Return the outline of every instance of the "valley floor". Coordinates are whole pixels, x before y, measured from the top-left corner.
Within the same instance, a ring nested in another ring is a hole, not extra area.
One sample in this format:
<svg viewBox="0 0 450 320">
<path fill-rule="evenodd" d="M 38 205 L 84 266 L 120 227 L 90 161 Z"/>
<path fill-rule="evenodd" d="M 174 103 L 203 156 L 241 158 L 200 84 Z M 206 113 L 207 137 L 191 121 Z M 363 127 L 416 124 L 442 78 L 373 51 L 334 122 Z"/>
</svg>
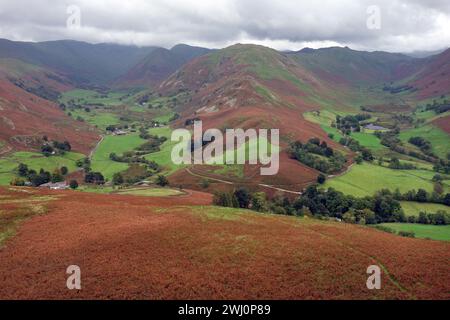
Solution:
<svg viewBox="0 0 450 320">
<path fill-rule="evenodd" d="M 143 197 L 127 195 L 107 195 L 65 191 L 46 191 L 34 189 L 4 188 L 0 190 L 0 232 L 6 240 L 0 239 L 0 299 L 271 299 L 450 299 L 450 285 L 448 279 L 450 252 L 450 243 L 427 240 L 404 238 L 367 227 L 303 218 L 259 214 L 245 210 L 212 207 L 210 195 L 198 192 L 170 197 Z M 78 265 L 81 269 L 82 291 L 71 291 L 66 288 L 66 268 L 71 265 Z M 379 265 L 383 271 L 381 291 L 366 289 L 367 269 L 369 265 Z M 13 220 L 20 215 L 20 221 Z"/>
</svg>

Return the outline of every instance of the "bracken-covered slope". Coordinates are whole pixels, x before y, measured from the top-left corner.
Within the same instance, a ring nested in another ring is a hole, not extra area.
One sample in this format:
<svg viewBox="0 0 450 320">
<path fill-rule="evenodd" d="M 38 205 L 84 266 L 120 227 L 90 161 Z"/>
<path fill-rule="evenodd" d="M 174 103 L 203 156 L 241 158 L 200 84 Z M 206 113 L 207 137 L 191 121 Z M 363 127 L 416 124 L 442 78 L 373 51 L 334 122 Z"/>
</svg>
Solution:
<svg viewBox="0 0 450 320">
<path fill-rule="evenodd" d="M 296 63 L 293 59 L 274 50 L 265 47 L 253 45 L 236 45 L 196 59 L 179 70 L 160 86 L 159 91 L 163 94 L 172 94 L 185 91 L 192 93 L 191 101 L 179 109 L 181 118 L 174 126 L 183 126 L 187 119 L 200 118 L 203 122 L 204 129 L 213 128 L 225 129 L 230 128 L 267 128 L 280 129 L 282 151 L 280 171 L 276 176 L 251 178 L 279 186 L 297 189 L 306 182 L 311 182 L 316 178 L 318 173 L 289 158 L 284 151 L 290 141 L 300 140 L 304 141 L 310 138 L 318 137 L 339 148 L 319 126 L 305 120 L 302 115 L 306 111 L 319 109 L 321 101 L 340 104 L 330 86 L 321 81 L 310 72 Z"/>
<path fill-rule="evenodd" d="M 70 142 L 74 150 L 83 153 L 88 154 L 99 138 L 94 129 L 83 123 L 74 120 L 63 112 L 56 103 L 50 100 L 55 100 L 59 93 L 72 88 L 71 83 L 68 79 L 51 71 L 13 59 L 0 59 L 0 137 L 1 147 L 0 151 L 1 155 L 17 150 L 32 150 L 40 147 L 44 135 L 53 140 L 62 141 L 66 140 Z"/>
<path fill-rule="evenodd" d="M 178 45 L 169 50 L 162 48 L 157 48 L 131 68 L 125 74 L 121 76 L 114 82 L 114 86 L 121 87 L 152 87 L 160 83 L 187 62 L 197 57 L 208 53 L 210 50 L 198 47 L 193 47 L 186 45 Z"/>
<path fill-rule="evenodd" d="M 30 42 L 16 42 L 3 39 L 0 39 L 0 58 L 8 58 L 17 59 L 30 64 L 40 66 L 66 75 L 74 82 L 81 84 L 107 84 L 127 72 L 130 68 L 143 59 L 156 48 L 153 47 L 145 47 L 141 48 L 134 46 L 127 46 L 111 44 L 92 44 L 76 41 L 54 41 L 34 43 Z"/>
<path fill-rule="evenodd" d="M 419 70 L 413 75 L 413 79 L 407 83 L 416 88 L 417 88 L 417 97 L 420 99 L 427 99 L 449 94 L 450 92 L 450 48 L 445 51 L 437 55 L 424 59 Z"/>
<path fill-rule="evenodd" d="M 419 69 L 422 63 L 416 63 L 420 60 L 402 54 L 398 54 L 383 52 L 365 52 L 353 50 L 347 47 L 334 47 L 314 50 L 306 48 L 295 53 L 289 53 L 297 62 L 321 78 L 329 81 L 343 83 L 353 86 L 371 85 L 394 81 L 404 77 L 412 72 Z"/>
<path fill-rule="evenodd" d="M 21 225 L 15 237 L 7 241 L 0 250 L 0 299 L 442 299 L 449 300 L 448 262 L 450 258 L 450 243 L 401 237 L 368 227 L 320 220 L 263 214 L 238 209 L 211 207 L 211 195 L 201 193 L 163 198 L 91 194 L 65 191 L 57 192 L 28 189 L 0 189 L 2 210 L 15 215 L 32 206 L 36 216 Z M 76 264 L 81 268 L 82 290 L 66 290 L 67 266 Z M 367 267 L 377 264 L 382 270 L 380 290 L 367 290 Z"/>
</svg>

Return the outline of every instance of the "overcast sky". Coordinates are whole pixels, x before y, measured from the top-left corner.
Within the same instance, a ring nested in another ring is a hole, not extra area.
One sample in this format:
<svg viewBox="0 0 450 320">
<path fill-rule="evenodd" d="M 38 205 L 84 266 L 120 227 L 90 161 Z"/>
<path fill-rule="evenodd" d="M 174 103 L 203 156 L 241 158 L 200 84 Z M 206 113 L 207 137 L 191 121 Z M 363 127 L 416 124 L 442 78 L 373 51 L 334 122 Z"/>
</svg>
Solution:
<svg viewBox="0 0 450 320">
<path fill-rule="evenodd" d="M 281 50 L 297 50 L 307 46 L 315 48 L 339 45 L 364 50 L 380 50 L 402 52 L 439 50 L 450 46 L 450 0 L 315 0 L 311 1 L 297 0 L 71 0 L 0 0 L 0 37 L 15 40 L 37 41 L 67 39 L 81 40 L 94 43 L 109 42 L 124 44 L 151 45 L 170 47 L 178 43 L 184 43 L 214 48 L 224 47 L 236 43 L 258 43 Z M 70 5 L 76 5 L 80 10 L 81 24 L 79 28 L 67 28 L 67 20 L 77 23 L 76 16 L 67 13 Z M 379 8 L 379 20 L 377 12 L 373 5 Z"/>
</svg>

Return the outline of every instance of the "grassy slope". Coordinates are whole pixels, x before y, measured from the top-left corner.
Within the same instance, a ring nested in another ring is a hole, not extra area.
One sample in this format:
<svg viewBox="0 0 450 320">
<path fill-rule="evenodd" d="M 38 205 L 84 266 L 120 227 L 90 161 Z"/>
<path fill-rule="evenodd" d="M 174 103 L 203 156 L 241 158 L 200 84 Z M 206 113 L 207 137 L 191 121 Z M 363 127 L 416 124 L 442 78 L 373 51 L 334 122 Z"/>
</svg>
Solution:
<svg viewBox="0 0 450 320">
<path fill-rule="evenodd" d="M 440 129 L 431 125 L 427 125 L 425 126 L 405 131 L 400 133 L 400 139 L 405 142 L 408 142 L 409 138 L 413 137 L 418 136 L 422 137 L 428 140 L 432 143 L 432 149 L 436 154 L 442 158 L 446 158 L 447 155 L 450 151 L 450 136 L 446 133 Z"/>
<path fill-rule="evenodd" d="M 106 179 L 111 179 L 114 174 L 125 170 L 128 168 L 128 164 L 111 161 L 108 156 L 112 153 L 115 153 L 119 155 L 127 151 L 133 150 L 135 148 L 145 143 L 145 140 L 141 139 L 138 134 L 132 134 L 124 136 L 106 136 L 103 141 L 99 146 L 92 158 L 92 170 L 95 171 L 101 172 Z"/>
<path fill-rule="evenodd" d="M 43 169 L 51 172 L 55 169 L 65 166 L 69 169 L 69 172 L 76 170 L 76 161 L 84 157 L 84 155 L 71 152 L 67 153 L 62 156 L 56 156 L 46 157 L 39 153 L 27 152 L 17 152 L 5 158 L 0 159 L 0 185 L 8 185 L 15 176 L 14 171 L 17 167 L 19 163 L 24 163 L 31 169 L 37 170 Z"/>
<path fill-rule="evenodd" d="M 128 195 L 145 196 L 156 197 L 175 196 L 180 195 L 184 194 L 184 193 L 178 190 L 165 188 L 154 188 L 144 189 L 140 188 L 142 189 L 130 189 L 120 190 L 116 193 L 121 194 Z"/>
<path fill-rule="evenodd" d="M 174 172 L 180 168 L 184 166 L 182 165 L 179 166 L 172 163 L 171 157 L 172 149 L 178 142 L 171 142 L 171 129 L 167 127 L 163 128 L 154 128 L 149 131 L 151 134 L 166 137 L 168 140 L 160 147 L 160 151 L 150 154 L 144 157 L 148 160 L 154 161 L 164 168 L 164 174 L 170 174 Z"/>
<path fill-rule="evenodd" d="M 435 213 L 440 210 L 449 212 L 450 214 L 450 207 L 441 204 L 427 203 L 421 203 L 415 202 L 403 201 L 402 200 L 401 205 L 404 210 L 406 215 L 409 216 L 419 216 L 419 212 Z"/>
<path fill-rule="evenodd" d="M 112 113 L 96 110 L 92 110 L 91 112 L 87 112 L 83 110 L 74 110 L 70 112 L 75 120 L 79 117 L 83 119 L 90 124 L 96 126 L 101 129 L 105 130 L 107 126 L 112 125 L 116 125 L 120 123 L 118 116 Z"/>
<path fill-rule="evenodd" d="M 325 110 L 321 110 L 319 115 L 317 112 L 308 112 L 304 114 L 305 119 L 311 122 L 318 123 L 326 133 L 334 135 L 333 140 L 338 142 L 343 136 L 341 132 L 335 128 L 331 127 L 331 122 L 335 120 L 337 114 L 344 116 L 344 113 L 334 113 L 333 111 Z M 375 151 L 387 149 L 380 143 L 380 139 L 371 133 L 365 132 L 360 132 L 358 133 L 352 133 L 351 137 L 359 142 L 363 146 Z"/>
<path fill-rule="evenodd" d="M 445 226 L 423 225 L 419 224 L 397 223 L 387 223 L 382 225 L 390 228 L 398 232 L 401 231 L 414 232 L 416 238 L 426 238 L 436 240 L 446 241 L 450 241 L 450 225 Z"/>
<path fill-rule="evenodd" d="M 435 173 L 424 170 L 395 170 L 367 163 L 360 165 L 354 165 L 349 172 L 341 176 L 331 179 L 326 182 L 325 187 L 332 187 L 347 194 L 358 196 L 363 196 L 372 195 L 380 189 L 387 188 L 393 191 L 397 188 L 402 192 L 421 188 L 431 192 L 433 191 L 433 184 L 431 180 Z M 444 186 L 445 192 L 449 192 L 450 189 L 448 181 L 444 181 Z"/>
</svg>

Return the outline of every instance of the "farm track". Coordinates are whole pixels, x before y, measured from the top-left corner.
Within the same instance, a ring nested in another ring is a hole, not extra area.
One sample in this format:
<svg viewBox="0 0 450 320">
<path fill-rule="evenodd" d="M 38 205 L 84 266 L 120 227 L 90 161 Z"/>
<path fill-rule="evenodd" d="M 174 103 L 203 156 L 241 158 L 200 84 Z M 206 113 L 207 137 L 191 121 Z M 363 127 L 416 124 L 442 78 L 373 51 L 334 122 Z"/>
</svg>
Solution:
<svg viewBox="0 0 450 320">
<path fill-rule="evenodd" d="M 189 168 L 185 168 L 185 169 L 190 175 L 204 179 L 212 180 L 218 182 L 223 183 L 229 185 L 239 185 L 239 183 L 237 182 L 232 182 L 220 179 L 214 178 L 204 175 L 197 174 L 192 172 Z M 271 185 L 263 184 L 260 183 L 256 185 L 263 187 L 275 190 L 282 192 L 299 195 L 303 194 L 302 193 L 277 187 Z"/>
<path fill-rule="evenodd" d="M 90 160 L 92 160 L 92 158 L 95 153 L 99 147 L 100 145 L 103 141 L 105 137 L 104 135 L 99 136 L 101 137 L 99 141 L 98 141 L 96 145 L 90 152 L 88 158 Z"/>
</svg>

